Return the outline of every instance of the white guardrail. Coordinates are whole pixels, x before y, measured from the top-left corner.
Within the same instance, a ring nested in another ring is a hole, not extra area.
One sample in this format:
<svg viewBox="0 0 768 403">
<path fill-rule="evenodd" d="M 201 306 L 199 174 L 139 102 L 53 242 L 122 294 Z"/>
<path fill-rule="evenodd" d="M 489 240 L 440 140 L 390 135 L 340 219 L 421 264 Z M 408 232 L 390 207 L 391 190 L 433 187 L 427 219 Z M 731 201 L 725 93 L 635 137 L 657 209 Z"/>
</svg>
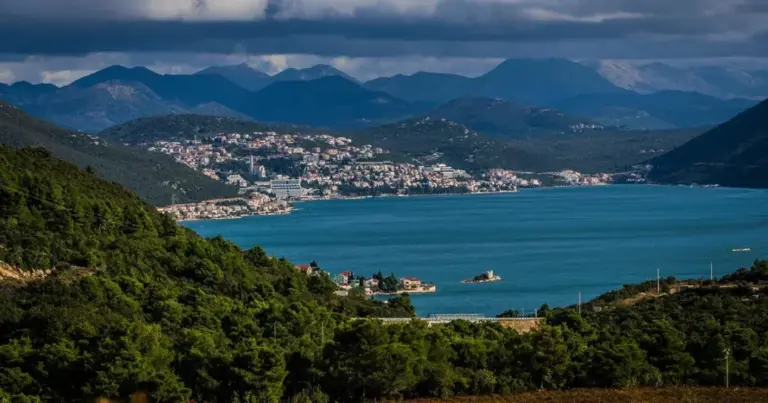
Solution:
<svg viewBox="0 0 768 403">
<path fill-rule="evenodd" d="M 444 316 L 442 317 L 424 317 L 402 318 L 350 318 L 353 320 L 376 320 L 384 322 L 409 322 L 412 320 L 420 320 L 432 323 L 445 323 L 457 320 L 463 320 L 471 322 L 479 322 L 483 321 L 492 322 L 523 321 L 528 321 L 532 320 L 537 321 L 543 318 L 519 317 L 502 318 L 490 317 L 475 317 L 469 316 L 465 317 L 453 316 Z"/>
</svg>

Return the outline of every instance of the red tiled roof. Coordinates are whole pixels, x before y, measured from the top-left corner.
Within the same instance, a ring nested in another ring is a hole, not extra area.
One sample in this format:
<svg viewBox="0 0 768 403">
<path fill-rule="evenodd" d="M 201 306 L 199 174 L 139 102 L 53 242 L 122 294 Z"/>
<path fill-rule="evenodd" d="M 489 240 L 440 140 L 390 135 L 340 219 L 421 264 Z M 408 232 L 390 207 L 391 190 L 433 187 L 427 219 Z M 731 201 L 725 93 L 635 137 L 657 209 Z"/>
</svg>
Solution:
<svg viewBox="0 0 768 403">
<path fill-rule="evenodd" d="M 409 277 L 403 277 L 403 280 L 414 281 L 421 281 L 417 278 Z"/>
<path fill-rule="evenodd" d="M 307 271 L 311 270 L 311 266 L 309 265 L 296 265 L 295 267 L 299 270 L 303 271 Z"/>
</svg>

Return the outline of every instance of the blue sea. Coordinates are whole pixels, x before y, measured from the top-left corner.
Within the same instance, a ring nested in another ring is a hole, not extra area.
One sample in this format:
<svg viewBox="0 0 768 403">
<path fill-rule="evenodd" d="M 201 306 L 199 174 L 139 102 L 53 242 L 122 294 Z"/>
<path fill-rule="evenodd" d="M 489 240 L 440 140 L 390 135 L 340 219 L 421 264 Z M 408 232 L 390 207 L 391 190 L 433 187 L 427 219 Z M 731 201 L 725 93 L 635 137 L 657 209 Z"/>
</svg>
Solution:
<svg viewBox="0 0 768 403">
<path fill-rule="evenodd" d="M 350 270 L 365 276 L 380 271 L 436 283 L 437 293 L 411 296 L 418 313 L 474 313 L 494 315 L 510 308 L 530 312 L 545 303 L 555 307 L 575 304 L 581 291 L 584 301 L 622 285 L 655 279 L 657 267 L 663 276 L 686 278 L 708 277 L 712 261 L 716 276 L 748 266 L 758 257 L 768 257 L 768 190 L 630 185 L 576 188 L 523 189 L 519 193 L 452 196 L 434 196 L 303 202 L 291 215 L 252 217 L 230 220 L 188 222 L 183 224 L 205 236 L 221 235 L 245 248 L 260 244 L 269 253 L 304 265 L 315 259 L 324 270 L 334 273 Z M 461 280 L 478 274 L 491 268 L 503 281 L 483 284 L 460 284 Z M 733 248 L 751 248 L 749 252 L 732 252 Z"/>
</svg>

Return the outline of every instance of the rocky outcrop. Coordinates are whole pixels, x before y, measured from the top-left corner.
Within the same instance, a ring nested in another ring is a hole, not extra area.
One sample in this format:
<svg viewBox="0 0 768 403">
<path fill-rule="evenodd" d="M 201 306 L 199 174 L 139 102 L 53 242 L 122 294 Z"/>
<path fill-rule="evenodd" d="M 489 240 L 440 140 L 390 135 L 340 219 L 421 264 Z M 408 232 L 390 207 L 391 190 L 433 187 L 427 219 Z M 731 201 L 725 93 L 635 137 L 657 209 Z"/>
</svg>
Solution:
<svg viewBox="0 0 768 403">
<path fill-rule="evenodd" d="M 36 270 L 22 270 L 16 267 L 10 265 L 4 262 L 0 261 L 0 281 L 7 280 L 26 282 L 45 278 L 52 274 L 52 269 L 44 270 L 40 269 Z"/>
</svg>

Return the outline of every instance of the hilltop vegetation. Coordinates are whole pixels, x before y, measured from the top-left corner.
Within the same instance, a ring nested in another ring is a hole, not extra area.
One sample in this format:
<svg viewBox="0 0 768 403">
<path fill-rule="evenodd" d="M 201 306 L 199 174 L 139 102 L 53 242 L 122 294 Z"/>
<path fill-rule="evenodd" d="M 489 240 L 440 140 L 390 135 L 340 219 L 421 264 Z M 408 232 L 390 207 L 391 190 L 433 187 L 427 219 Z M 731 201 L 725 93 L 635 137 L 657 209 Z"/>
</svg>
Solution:
<svg viewBox="0 0 768 403">
<path fill-rule="evenodd" d="M 33 117 L 6 103 L 0 101 L 0 144 L 5 144 L 15 148 L 37 146 L 46 148 L 57 157 L 76 164 L 81 167 L 88 167 L 104 179 L 117 182 L 133 190 L 146 200 L 157 205 L 170 204 L 173 198 L 178 202 L 193 201 L 236 195 L 236 189 L 207 177 L 175 161 L 171 157 L 157 153 L 152 153 L 142 149 L 127 147 L 85 134 L 70 131 Z"/>
<path fill-rule="evenodd" d="M 630 306 L 604 302 L 601 310 L 585 309 L 581 316 L 572 308 L 539 310 L 549 322 L 538 331 L 520 335 L 495 323 L 473 325 L 462 321 L 430 328 L 420 321 L 391 326 L 371 321 L 348 321 L 349 316 L 408 316 L 412 308 L 407 297 L 398 297 L 385 304 L 357 297 L 337 298 L 328 277 L 306 277 L 285 260 L 273 258 L 257 246 L 245 252 L 220 237 L 206 240 L 181 227 L 126 190 L 67 163 L 56 161 L 46 151 L 0 147 L 0 259 L 23 271 L 54 268 L 46 278 L 24 281 L 5 279 L 0 284 L 0 399 L 29 402 L 81 402 L 84 397 L 103 395 L 117 397 L 144 390 L 156 401 L 254 402 L 359 402 L 368 399 L 504 394 L 545 389 L 627 387 L 669 385 L 721 385 L 724 379 L 724 348 L 731 348 L 730 371 L 732 386 L 768 386 L 768 298 L 760 283 L 768 279 L 768 262 L 759 262 L 722 280 L 737 287 L 704 286 L 637 302 Z"/>
<path fill-rule="evenodd" d="M 252 121 L 228 117 L 186 114 L 179 115 L 167 115 L 141 118 L 111 127 L 99 133 L 99 137 L 116 142 L 135 145 L 163 140 L 169 141 L 190 140 L 197 138 L 209 137 L 221 133 L 243 133 L 268 130 L 268 126 Z"/>
</svg>

